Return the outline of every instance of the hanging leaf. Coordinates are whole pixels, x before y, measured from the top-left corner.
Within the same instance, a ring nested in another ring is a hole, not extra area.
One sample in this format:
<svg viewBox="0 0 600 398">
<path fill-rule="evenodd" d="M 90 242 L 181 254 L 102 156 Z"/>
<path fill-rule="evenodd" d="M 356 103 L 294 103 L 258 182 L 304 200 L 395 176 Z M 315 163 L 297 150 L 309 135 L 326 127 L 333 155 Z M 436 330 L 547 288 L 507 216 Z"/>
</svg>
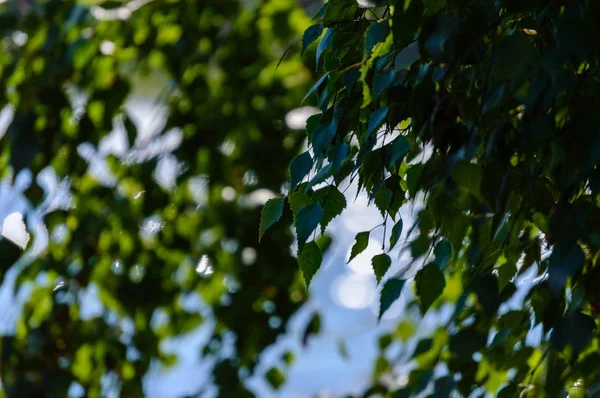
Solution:
<svg viewBox="0 0 600 398">
<path fill-rule="evenodd" d="M 304 278 L 307 288 L 309 287 L 313 277 L 316 273 L 320 267 L 322 260 L 322 255 L 321 251 L 319 247 L 315 241 L 311 241 L 306 244 L 300 251 L 298 257 L 298 262 Z"/>
<path fill-rule="evenodd" d="M 313 195 L 313 200 L 320 202 L 324 212 L 321 222 L 321 232 L 323 233 L 328 224 L 337 216 L 341 214 L 346 207 L 347 202 L 344 196 L 334 185 L 318 189 Z"/>
<path fill-rule="evenodd" d="M 325 166 L 318 171 L 317 173 L 310 181 L 307 185 L 305 189 L 307 190 L 323 182 L 328 178 L 332 176 L 333 172 L 333 165 L 330 163 Z"/>
<path fill-rule="evenodd" d="M 353 260 L 356 256 L 364 251 L 367 247 L 369 242 L 369 237 L 370 233 L 369 231 L 365 231 L 356 234 L 355 238 L 355 242 L 351 250 L 351 254 L 348 263 Z"/>
<path fill-rule="evenodd" d="M 377 283 L 380 283 L 382 278 L 391 266 L 391 258 L 387 254 L 383 253 L 375 256 L 372 259 L 372 266 L 376 277 Z"/>
<path fill-rule="evenodd" d="M 557 292 L 562 290 L 568 278 L 574 275 L 578 271 L 584 267 L 585 261 L 585 255 L 579 244 L 575 244 L 569 249 L 565 249 L 558 245 L 553 251 L 550 257 L 548 267 L 548 276 L 551 287 Z"/>
<path fill-rule="evenodd" d="M 378 109 L 372 113 L 369 118 L 367 130 L 367 137 L 369 137 L 372 133 L 377 131 L 381 126 L 385 120 L 387 116 L 389 108 L 387 106 Z"/>
<path fill-rule="evenodd" d="M 283 213 L 283 208 L 284 198 L 274 198 L 269 200 L 268 200 L 262 210 L 261 215 L 259 230 L 259 241 L 263 236 L 267 229 L 269 228 L 279 220 Z"/>
<path fill-rule="evenodd" d="M 385 283 L 382 290 L 380 298 L 380 306 L 378 318 L 381 319 L 384 314 L 399 297 L 406 281 L 402 279 L 396 278 L 389 278 Z"/>
<path fill-rule="evenodd" d="M 312 135 L 312 142 L 314 153 L 315 158 L 321 158 L 325 155 L 326 149 L 330 147 L 331 142 L 335 135 L 337 129 L 337 125 L 335 121 L 331 121 L 331 122 L 317 126 Z"/>
<path fill-rule="evenodd" d="M 310 171 L 313 165 L 313 160 L 308 152 L 304 152 L 297 156 L 291 161 L 290 165 L 291 187 L 293 189 L 299 184 Z"/>
<path fill-rule="evenodd" d="M 330 160 L 333 166 L 334 173 L 338 173 L 340 170 L 344 161 L 347 159 L 350 151 L 350 147 L 348 143 L 344 141 L 334 147 L 331 151 L 330 156 Z"/>
<path fill-rule="evenodd" d="M 320 204 L 318 203 L 313 203 L 299 210 L 296 219 L 296 232 L 300 251 L 309 237 L 317 227 L 323 216 L 324 212 Z"/>
<path fill-rule="evenodd" d="M 441 270 L 443 269 L 448 262 L 452 256 L 452 247 L 449 241 L 443 239 L 437 243 L 434 249 L 435 262 Z"/>
<path fill-rule="evenodd" d="M 388 212 L 392 197 L 392 191 L 385 187 L 380 189 L 375 196 L 375 200 L 374 201 L 376 206 L 380 211 L 383 216 L 385 216 L 385 213 Z"/>
<path fill-rule="evenodd" d="M 430 307 L 443 292 L 445 285 L 445 278 L 442 272 L 435 263 L 430 263 L 418 271 L 415 277 L 416 290 L 422 314 L 425 314 Z"/>
<path fill-rule="evenodd" d="M 406 137 L 400 136 L 390 143 L 391 144 L 386 145 L 386 150 L 388 154 L 388 159 L 389 159 L 387 167 L 392 170 L 396 167 L 396 165 L 399 160 L 404 158 L 409 151 L 410 147 Z"/>
<path fill-rule="evenodd" d="M 391 250 L 394 248 L 398 241 L 401 235 L 403 227 L 403 221 L 401 217 L 397 223 L 396 223 L 392 229 L 390 237 L 390 245 L 389 249 Z"/>
<path fill-rule="evenodd" d="M 316 91 L 316 90 L 320 88 L 322 84 L 326 83 L 327 78 L 329 77 L 329 73 L 325 73 L 309 90 L 303 99 L 301 103 L 301 104 Z M 313 115 L 313 117 L 317 118 L 321 116 L 319 115 Z"/>
<path fill-rule="evenodd" d="M 319 38 L 323 31 L 323 27 L 321 23 L 313 25 L 306 29 L 303 35 L 302 44 L 301 57 L 309 45 Z"/>
<path fill-rule="evenodd" d="M 380 22 L 372 23 L 367 31 L 366 35 L 365 44 L 365 55 L 370 54 L 374 46 L 379 43 L 385 41 L 390 31 L 389 23 L 388 19 Z"/>
<path fill-rule="evenodd" d="M 334 28 L 327 28 L 323 37 L 319 43 L 317 48 L 316 57 L 316 64 L 318 69 L 319 63 L 319 62 L 324 51 L 332 45 L 333 39 Z"/>
</svg>

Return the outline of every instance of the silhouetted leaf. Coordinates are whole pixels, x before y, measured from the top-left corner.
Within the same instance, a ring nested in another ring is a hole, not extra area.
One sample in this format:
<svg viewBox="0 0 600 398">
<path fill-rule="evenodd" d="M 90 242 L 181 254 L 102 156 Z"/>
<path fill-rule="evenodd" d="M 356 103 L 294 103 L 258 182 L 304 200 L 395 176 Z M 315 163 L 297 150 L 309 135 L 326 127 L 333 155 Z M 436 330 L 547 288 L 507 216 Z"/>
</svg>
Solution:
<svg viewBox="0 0 600 398">
<path fill-rule="evenodd" d="M 402 279 L 396 278 L 390 278 L 385 282 L 381 292 L 380 301 L 380 305 L 379 314 L 378 318 L 380 319 L 384 314 L 399 297 L 406 281 Z"/>
<path fill-rule="evenodd" d="M 313 241 L 306 244 L 300 251 L 298 257 L 298 261 L 303 275 L 306 284 L 308 288 L 312 279 L 318 270 L 321 264 L 322 260 L 322 256 L 321 251 L 318 245 Z"/>
<path fill-rule="evenodd" d="M 316 229 L 324 214 L 324 211 L 319 203 L 312 203 L 299 211 L 296 217 L 296 232 L 300 250 L 312 232 Z"/>
<path fill-rule="evenodd" d="M 266 203 L 262 210 L 259 231 L 259 239 L 261 239 L 266 231 L 275 223 L 279 220 L 283 212 L 283 208 L 284 198 L 273 198 L 266 202 Z"/>
<path fill-rule="evenodd" d="M 419 299 L 420 306 L 422 314 L 426 313 L 429 308 L 437 299 L 442 293 L 446 284 L 444 276 L 435 263 L 430 263 L 418 271 L 415 277 L 416 288 L 416 292 Z"/>
<path fill-rule="evenodd" d="M 356 256 L 364 251 L 367 247 L 369 242 L 369 238 L 370 232 L 365 230 L 364 232 L 357 233 L 355 238 L 355 242 L 351 250 L 351 254 L 348 263 L 353 260 Z"/>
<path fill-rule="evenodd" d="M 372 258 L 372 265 L 376 278 L 378 284 L 381 280 L 390 267 L 391 265 L 391 258 L 387 254 L 384 253 L 377 255 Z"/>
</svg>

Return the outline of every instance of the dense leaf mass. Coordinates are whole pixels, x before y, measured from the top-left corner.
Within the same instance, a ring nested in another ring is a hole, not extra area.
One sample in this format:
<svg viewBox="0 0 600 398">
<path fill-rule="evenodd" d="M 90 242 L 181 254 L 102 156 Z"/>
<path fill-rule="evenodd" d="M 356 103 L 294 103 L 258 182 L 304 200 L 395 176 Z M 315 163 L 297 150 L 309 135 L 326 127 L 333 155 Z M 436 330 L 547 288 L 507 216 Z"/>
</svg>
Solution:
<svg viewBox="0 0 600 398">
<path fill-rule="evenodd" d="M 23 255 L 19 266 L 6 272 L 22 253 L 7 240 L 0 240 L 0 275 L 8 288 L 3 293 L 15 294 L 24 299 L 23 311 L 13 321 L 1 308 L 3 337 L 0 350 L 1 396 L 16 397 L 66 397 L 71 386 L 79 385 L 82 396 L 144 397 L 147 390 L 142 381 L 149 371 L 170 367 L 176 360 L 161 343 L 205 326 L 208 340 L 201 348 L 187 347 L 191 356 L 215 367 L 204 386 L 192 379 L 185 386 L 191 395 L 205 396 L 207 389 L 223 397 L 252 397 L 242 379 L 254 373 L 260 352 L 282 332 L 289 317 L 306 298 L 306 289 L 289 248 L 294 240 L 281 198 L 269 203 L 260 223 L 262 199 L 277 196 L 288 178 L 288 166 L 303 144 L 303 136 L 283 123 L 287 112 L 298 106 L 309 87 L 312 69 L 304 66 L 295 52 L 278 64 L 278 60 L 309 24 L 309 19 L 293 0 L 251 2 L 232 0 L 152 1 L 0 0 L 0 106 L 3 126 L 0 130 L 0 181 L 12 185 L 27 168 L 33 175 L 33 183 L 23 192 L 32 205 L 43 207 L 26 215 L 43 217 L 52 238 L 60 230 L 63 238 L 51 240 L 47 249 L 35 260 Z M 68 186 L 74 205 L 64 211 L 50 211 L 43 185 L 35 178 L 49 166 L 57 174 L 57 183 Z M 266 378 L 279 386 L 281 370 L 277 369 Z M 84 296 L 101 308 L 97 311 L 86 311 Z M 176 165 L 159 185 L 164 164 Z M 145 113 L 134 118 L 133 110 L 140 102 Z M 258 243 L 258 227 L 269 232 Z M 5 132 L 6 114 L 13 114 Z M 102 140 L 110 134 L 112 145 Z M 44 230 L 34 230 L 35 240 Z M 157 131 L 145 131 L 148 123 Z"/>
<path fill-rule="evenodd" d="M 322 76 L 307 94 L 323 112 L 308 121 L 307 132 L 316 174 L 304 178 L 309 186 L 322 182 L 337 187 L 349 180 L 365 191 L 386 218 L 394 220 L 399 207 L 406 201 L 423 204 L 405 246 L 411 252 L 416 273 L 416 299 L 423 311 L 449 301 L 456 307 L 446 329 L 437 331 L 425 352 L 416 356 L 417 363 L 404 387 L 394 387 L 385 371 L 394 372 L 394 364 L 381 356 L 376 366 L 374 387 L 364 395 L 416 396 L 430 385 L 439 397 L 458 392 L 467 397 L 483 390 L 501 396 L 563 396 L 584 385 L 592 394 L 599 389 L 597 314 L 600 306 L 598 260 L 600 252 L 600 112 L 600 47 L 599 38 L 600 3 L 592 0 L 556 1 L 526 0 L 391 0 L 375 1 L 329 0 L 315 17 L 305 36 L 305 46 L 324 30 L 317 47 L 316 64 Z M 404 273 L 384 284 L 380 310 L 387 310 L 411 274 Z M 366 248 L 369 232 L 360 232 L 351 251 L 351 259 Z M 372 259 L 378 280 L 388 266 L 383 252 Z M 348 156 L 332 171 L 336 149 L 347 144 Z M 399 220 L 391 230 L 389 250 L 398 242 L 403 223 Z M 543 331 L 539 344 L 529 338 L 540 324 Z M 443 363 L 451 377 L 432 372 Z M 516 302 L 519 316 L 508 318 Z M 528 289 L 522 303 L 515 293 Z M 517 285 L 525 273 L 530 282 Z M 325 181 L 320 173 L 327 168 Z M 292 198 L 302 187 L 291 191 Z"/>
</svg>

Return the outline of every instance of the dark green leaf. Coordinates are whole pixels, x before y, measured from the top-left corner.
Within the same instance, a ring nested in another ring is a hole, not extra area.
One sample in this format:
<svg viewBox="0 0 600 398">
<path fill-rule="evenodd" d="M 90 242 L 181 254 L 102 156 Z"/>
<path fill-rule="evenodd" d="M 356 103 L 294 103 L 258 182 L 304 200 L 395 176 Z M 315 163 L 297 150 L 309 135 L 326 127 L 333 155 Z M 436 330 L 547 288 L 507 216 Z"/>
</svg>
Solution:
<svg viewBox="0 0 600 398">
<path fill-rule="evenodd" d="M 335 121 L 331 121 L 331 122 L 317 126 L 312 135 L 312 141 L 314 152 L 315 158 L 321 158 L 324 156 L 326 149 L 328 149 L 335 134 L 337 129 L 337 125 Z"/>
<path fill-rule="evenodd" d="M 320 267 L 322 260 L 322 254 L 320 249 L 316 242 L 312 241 L 306 244 L 299 252 L 298 261 L 305 280 L 306 286 L 309 287 L 312 279 Z"/>
<path fill-rule="evenodd" d="M 412 358 L 415 358 L 422 354 L 423 354 L 429 351 L 433 346 L 433 339 L 431 338 L 424 338 L 426 339 L 422 339 L 418 342 L 414 352 L 413 353 Z"/>
<path fill-rule="evenodd" d="M 445 54 L 453 50 L 452 45 L 460 24 L 456 15 L 450 14 L 442 14 L 437 17 L 431 32 L 424 41 L 424 47 L 430 55 L 434 62 L 441 62 Z"/>
<path fill-rule="evenodd" d="M 573 355 L 578 355 L 587 345 L 593 336 L 596 325 L 593 318 L 587 315 L 581 313 L 577 313 L 572 315 L 561 318 L 558 324 L 553 330 L 550 341 L 555 348 L 562 351 L 567 345 L 571 345 L 573 349 Z"/>
<path fill-rule="evenodd" d="M 365 45 L 365 54 L 368 55 L 371 51 L 375 45 L 385 40 L 390 31 L 389 22 L 387 19 L 382 21 L 371 24 L 366 34 Z"/>
<path fill-rule="evenodd" d="M 334 173 L 338 173 L 340 170 L 344 161 L 347 159 L 350 151 L 350 147 L 348 143 L 344 141 L 334 147 L 331 151 L 330 160 L 333 166 Z"/>
<path fill-rule="evenodd" d="M 372 113 L 369 118 L 367 130 L 367 137 L 368 137 L 379 129 L 385 120 L 390 109 L 386 106 L 378 109 Z"/>
<path fill-rule="evenodd" d="M 302 183 L 304 184 L 299 185 L 297 189 L 290 194 L 289 194 L 288 199 L 289 205 L 295 217 L 301 209 L 307 206 L 311 203 L 311 199 L 305 191 L 306 183 Z"/>
<path fill-rule="evenodd" d="M 381 291 L 380 304 L 379 315 L 378 317 L 380 320 L 383 315 L 400 296 L 404 285 L 406 281 L 402 279 L 396 278 L 389 278 L 385 283 Z"/>
<path fill-rule="evenodd" d="M 382 215 L 389 211 L 389 207 L 392 197 L 392 191 L 386 187 L 382 187 L 377 193 L 374 200 L 376 206 L 380 211 Z"/>
<path fill-rule="evenodd" d="M 323 217 L 321 221 L 321 230 L 324 231 L 328 224 L 346 208 L 346 199 L 344 196 L 335 186 L 331 185 L 320 189 L 315 192 L 312 199 L 320 202 L 324 211 Z"/>
<path fill-rule="evenodd" d="M 449 347 L 451 352 L 455 355 L 457 360 L 461 363 L 463 363 L 471 359 L 473 354 L 485 347 L 488 337 L 471 329 L 465 329 L 450 337 Z"/>
<path fill-rule="evenodd" d="M 480 196 L 480 192 L 482 177 L 482 173 L 481 166 L 471 163 L 464 162 L 460 162 L 455 165 L 452 175 L 453 179 L 462 187 L 466 189 L 471 193 L 476 196 Z"/>
<path fill-rule="evenodd" d="M 409 144 L 405 136 L 399 136 L 390 144 L 385 147 L 389 147 L 389 154 L 388 169 L 393 169 L 396 167 L 396 163 L 401 159 L 403 159 L 405 155 L 409 152 L 410 148 Z"/>
<path fill-rule="evenodd" d="M 445 287 L 445 277 L 435 263 L 430 263 L 418 271 L 415 277 L 416 291 L 420 304 L 421 311 L 424 315 L 429 308 L 437 299 L 442 293 Z"/>
<path fill-rule="evenodd" d="M 259 241 L 263 236 L 267 229 L 269 228 L 279 220 L 282 215 L 283 211 L 284 198 L 274 198 L 269 200 L 268 200 L 262 210 L 259 229 Z"/>
<path fill-rule="evenodd" d="M 324 212 L 320 204 L 318 203 L 312 203 L 299 211 L 296 217 L 296 230 L 299 247 L 301 249 L 306 241 L 319 224 L 323 216 Z"/>
<path fill-rule="evenodd" d="M 434 249 L 435 262 L 441 270 L 446 265 L 452 256 L 452 247 L 449 241 L 443 239 L 437 243 Z"/>
<path fill-rule="evenodd" d="M 323 37 L 319 43 L 317 48 L 316 57 L 316 64 L 318 69 L 319 63 L 319 62 L 324 51 L 329 48 L 332 44 L 332 42 L 334 30 L 333 28 L 327 28 Z"/>
<path fill-rule="evenodd" d="M 310 171 L 312 169 L 313 163 L 312 159 L 310 155 L 307 151 L 295 157 L 291 162 L 290 166 L 291 184 L 291 188 L 294 189 L 304 178 Z"/>
<path fill-rule="evenodd" d="M 273 389 L 278 390 L 281 385 L 285 383 L 285 376 L 283 372 L 279 369 L 275 367 L 272 367 L 266 372 L 265 377 L 269 383 L 273 388 Z"/>
<path fill-rule="evenodd" d="M 562 290 L 568 278 L 574 275 L 578 270 L 582 269 L 585 263 L 585 256 L 583 251 L 579 245 L 575 244 L 571 248 L 567 249 L 557 246 L 553 251 L 550 257 L 548 267 L 548 279 L 551 287 L 557 292 Z"/>
<path fill-rule="evenodd" d="M 325 73 L 319 79 L 309 90 L 303 99 L 301 103 L 305 103 L 303 102 L 314 92 L 321 87 L 322 84 L 326 83 L 326 79 L 329 77 L 329 73 Z M 317 115 L 312 115 L 315 116 L 319 116 Z"/>
<path fill-rule="evenodd" d="M 495 47 L 495 51 L 494 62 L 492 70 L 498 79 L 511 79 L 529 70 L 532 64 L 538 57 L 538 51 L 530 40 L 522 32 L 516 31 L 512 35 L 503 37 L 496 42 Z"/>
<path fill-rule="evenodd" d="M 323 27 L 321 23 L 313 25 L 306 29 L 303 35 L 302 44 L 301 57 L 303 54 L 310 44 L 317 40 L 323 31 Z"/>
<path fill-rule="evenodd" d="M 391 258 L 387 254 L 383 253 L 378 255 L 377 255 L 372 258 L 372 266 L 376 277 L 377 283 L 380 283 L 382 278 L 391 266 Z"/>
<path fill-rule="evenodd" d="M 320 169 L 317 173 L 310 181 L 307 185 L 305 189 L 307 190 L 318 184 L 319 184 L 325 181 L 325 180 L 333 175 L 333 165 L 330 163 Z"/>
<path fill-rule="evenodd" d="M 364 251 L 367 247 L 369 242 L 369 238 L 370 232 L 365 230 L 364 232 L 357 233 L 355 238 L 355 242 L 351 250 L 351 254 L 348 263 L 353 260 L 356 256 Z"/>
<path fill-rule="evenodd" d="M 397 243 L 401 235 L 403 227 L 403 221 L 401 217 L 397 223 L 396 223 L 392 229 L 390 237 L 390 245 L 389 250 L 393 249 Z"/>
<path fill-rule="evenodd" d="M 391 86 L 395 79 L 396 74 L 392 71 L 383 71 L 376 74 L 373 83 L 373 90 L 372 95 L 373 99 L 377 99 L 382 95 L 385 90 Z"/>
</svg>

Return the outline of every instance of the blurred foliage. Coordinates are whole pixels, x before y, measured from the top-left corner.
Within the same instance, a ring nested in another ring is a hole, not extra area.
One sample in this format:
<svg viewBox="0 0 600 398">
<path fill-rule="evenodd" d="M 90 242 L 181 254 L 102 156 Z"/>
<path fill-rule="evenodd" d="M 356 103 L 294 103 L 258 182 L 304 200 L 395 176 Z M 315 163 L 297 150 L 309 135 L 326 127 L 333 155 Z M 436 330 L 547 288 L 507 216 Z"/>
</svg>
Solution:
<svg viewBox="0 0 600 398">
<path fill-rule="evenodd" d="M 106 396 L 100 381 L 109 376 L 122 397 L 143 397 L 142 377 L 157 358 L 166 366 L 176 360 L 161 350 L 161 340 L 191 331 L 206 320 L 198 309 L 189 309 L 182 303 L 196 293 L 209 306 L 216 323 L 210 343 L 197 356 L 216 360 L 212 378 L 222 397 L 251 397 L 240 377 L 251 373 L 261 351 L 281 333 L 288 318 L 306 298 L 306 289 L 290 250 L 293 238 L 289 213 L 258 243 L 261 194 L 279 195 L 287 179 L 287 166 L 304 142 L 303 134 L 288 129 L 283 121 L 286 112 L 298 106 L 313 77 L 294 52 L 274 68 L 310 21 L 292 0 L 170 0 L 129 2 L 57 0 L 35 1 L 9 0 L 0 4 L 0 108 L 12 109 L 14 115 L 5 136 L 0 139 L 0 177 L 11 182 L 26 167 L 36 175 L 50 164 L 60 180 L 68 179 L 74 207 L 46 214 L 44 221 L 50 232 L 63 228 L 63 239 L 50 241 L 48 249 L 20 272 L 15 289 L 27 287 L 32 291 L 18 320 L 16 334 L 2 337 L 1 380 L 7 397 L 64 397 L 74 381 L 82 387 L 86 397 Z M 124 107 L 125 100 L 157 95 L 157 86 L 163 86 L 158 103 L 167 105 L 166 122 L 153 138 L 139 136 L 140 125 Z M 99 316 L 81 317 L 81 296 L 93 287 L 103 308 Z M 126 135 L 124 150 L 102 151 L 101 140 L 117 129 Z M 11 266 L 19 254 L 7 241 L 2 241 L 2 274 Z M 166 185 L 156 183 L 163 162 L 175 162 L 175 172 Z M 33 183 L 24 193 L 36 207 L 44 200 L 43 190 Z M 234 336 L 234 355 L 221 354 L 225 336 Z M 107 156 L 104 174 L 98 174 L 98 164 L 93 158 Z M 152 320 L 160 315 L 167 321 L 156 324 Z M 281 377 L 273 372 L 267 376 L 279 382 Z M 181 138 L 181 146 L 169 144 Z"/>
<path fill-rule="evenodd" d="M 415 286 L 417 306 L 422 314 L 449 302 L 456 306 L 449 323 L 418 343 L 414 351 L 397 359 L 385 355 L 388 345 L 413 334 L 404 324 L 381 341 L 382 355 L 375 364 L 373 387 L 364 393 L 364 397 L 455 396 L 538 396 L 543 397 L 596 396 L 600 390 L 598 335 L 600 228 L 600 136 L 598 132 L 600 96 L 600 48 L 597 40 L 600 3 L 590 0 L 556 1 L 524 0 L 329 0 L 318 12 L 302 38 L 303 49 L 316 47 L 316 64 L 322 75 L 306 95 L 317 103 L 323 113 L 309 118 L 306 130 L 310 147 L 290 163 L 292 189 L 286 199 L 294 215 L 299 244 L 299 262 L 308 283 L 321 261 L 321 253 L 309 237 L 345 209 L 345 201 L 336 199 L 347 180 L 354 181 L 384 215 L 384 248 L 371 262 L 379 282 L 393 264 L 389 252 L 397 242 L 404 226 L 398 211 L 405 202 L 424 203 L 413 226 L 407 224 L 409 241 L 404 248 L 410 252 L 416 274 L 402 271 L 382 281 L 381 311 L 388 309 L 408 285 Z M 364 225 L 366 231 L 357 234 L 351 258 L 366 249 L 371 226 Z M 521 306 L 518 282 L 527 271 L 534 276 Z M 405 363 L 415 364 L 405 382 L 392 375 Z M 266 205 L 262 220 L 271 226 L 277 219 Z M 530 338 L 534 328 L 541 334 L 541 344 Z"/>
</svg>

